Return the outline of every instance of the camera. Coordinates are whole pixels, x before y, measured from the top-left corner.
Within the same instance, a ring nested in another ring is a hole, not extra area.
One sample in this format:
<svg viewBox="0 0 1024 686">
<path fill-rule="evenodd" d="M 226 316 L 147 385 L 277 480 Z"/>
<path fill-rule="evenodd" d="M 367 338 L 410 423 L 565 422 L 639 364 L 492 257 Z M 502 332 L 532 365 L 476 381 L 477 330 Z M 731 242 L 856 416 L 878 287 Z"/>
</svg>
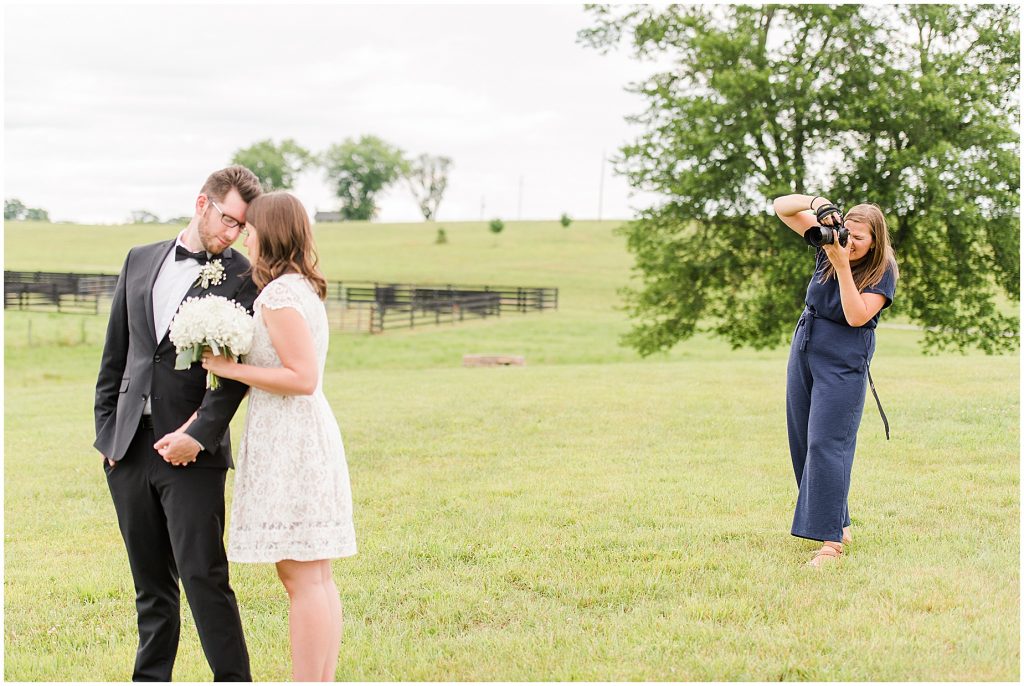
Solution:
<svg viewBox="0 0 1024 686">
<path fill-rule="evenodd" d="M 846 247 L 849 236 L 849 231 L 843 224 L 837 227 L 813 226 L 803 234 L 807 243 L 812 246 L 817 247 L 838 242 L 840 246 Z"/>
</svg>

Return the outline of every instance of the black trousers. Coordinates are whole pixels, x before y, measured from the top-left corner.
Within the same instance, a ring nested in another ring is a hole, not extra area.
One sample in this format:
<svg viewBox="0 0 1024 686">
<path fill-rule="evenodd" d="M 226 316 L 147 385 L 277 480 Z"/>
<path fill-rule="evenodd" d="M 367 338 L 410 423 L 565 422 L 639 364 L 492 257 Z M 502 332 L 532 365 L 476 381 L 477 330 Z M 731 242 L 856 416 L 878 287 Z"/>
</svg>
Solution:
<svg viewBox="0 0 1024 686">
<path fill-rule="evenodd" d="M 235 595 L 229 584 L 228 564 L 223 542 L 225 514 L 224 491 L 227 469 L 208 469 L 194 466 L 176 467 L 166 463 L 152 447 L 155 440 L 152 429 L 140 426 L 124 458 L 111 467 L 104 461 L 104 469 L 127 552 L 136 592 L 139 638 L 133 681 L 170 681 L 178 646 L 180 630 L 179 579 L 186 592 L 204 652 L 216 681 L 251 681 L 250 666 Z"/>
</svg>

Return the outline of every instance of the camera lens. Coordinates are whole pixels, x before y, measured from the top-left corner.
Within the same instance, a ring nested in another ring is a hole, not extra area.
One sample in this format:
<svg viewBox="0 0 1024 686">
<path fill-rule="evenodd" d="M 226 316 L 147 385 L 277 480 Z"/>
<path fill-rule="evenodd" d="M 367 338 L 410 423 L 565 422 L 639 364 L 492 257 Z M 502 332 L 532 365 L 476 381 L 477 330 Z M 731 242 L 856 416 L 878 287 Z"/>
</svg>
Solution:
<svg viewBox="0 0 1024 686">
<path fill-rule="evenodd" d="M 835 243 L 835 236 L 836 232 L 830 227 L 814 226 L 809 229 L 804 233 L 804 237 L 807 243 L 814 247 L 819 247 L 823 245 Z"/>
</svg>

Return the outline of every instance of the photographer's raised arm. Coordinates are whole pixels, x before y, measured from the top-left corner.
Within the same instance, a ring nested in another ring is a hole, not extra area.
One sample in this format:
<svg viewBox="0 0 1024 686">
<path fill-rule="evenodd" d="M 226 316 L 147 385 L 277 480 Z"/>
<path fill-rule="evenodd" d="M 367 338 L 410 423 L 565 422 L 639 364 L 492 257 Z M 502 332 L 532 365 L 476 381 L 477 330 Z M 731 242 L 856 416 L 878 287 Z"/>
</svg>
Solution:
<svg viewBox="0 0 1024 686">
<path fill-rule="evenodd" d="M 776 198 L 773 203 L 774 210 L 778 217 L 790 228 L 802 237 L 809 228 L 819 224 L 814 212 L 824 204 L 830 204 L 829 200 L 820 196 L 812 196 L 800 194 L 791 194 Z"/>
<path fill-rule="evenodd" d="M 870 321 L 884 306 L 886 302 L 886 296 L 876 293 L 862 293 L 858 291 L 849 263 L 848 249 L 838 245 L 828 245 L 823 247 L 834 265 L 839 286 L 843 312 L 848 324 L 853 327 L 860 327 Z M 837 255 L 846 255 L 845 259 L 833 259 L 833 252 Z"/>
</svg>

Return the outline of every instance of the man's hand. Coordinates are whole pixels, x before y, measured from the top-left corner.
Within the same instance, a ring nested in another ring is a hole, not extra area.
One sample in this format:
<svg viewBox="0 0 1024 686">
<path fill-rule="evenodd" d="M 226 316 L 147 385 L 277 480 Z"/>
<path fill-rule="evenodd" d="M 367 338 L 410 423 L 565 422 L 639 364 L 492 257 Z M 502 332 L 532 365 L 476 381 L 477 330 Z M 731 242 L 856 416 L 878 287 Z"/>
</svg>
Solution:
<svg viewBox="0 0 1024 686">
<path fill-rule="evenodd" d="M 154 444 L 154 448 L 166 462 L 176 466 L 183 466 L 195 461 L 200 451 L 200 444 L 192 437 L 181 431 L 176 431 L 165 435 Z"/>
</svg>

